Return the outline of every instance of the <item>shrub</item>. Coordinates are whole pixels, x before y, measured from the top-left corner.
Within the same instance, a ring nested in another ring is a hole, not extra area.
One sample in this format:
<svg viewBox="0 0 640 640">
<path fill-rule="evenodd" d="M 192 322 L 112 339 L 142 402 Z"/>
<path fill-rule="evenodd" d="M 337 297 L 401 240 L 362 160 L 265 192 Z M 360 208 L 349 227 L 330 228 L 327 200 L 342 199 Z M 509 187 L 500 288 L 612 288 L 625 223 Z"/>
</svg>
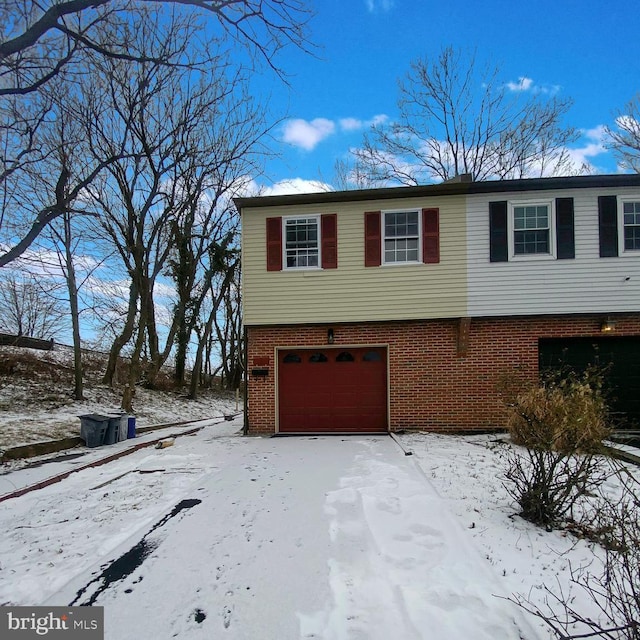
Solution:
<svg viewBox="0 0 640 640">
<path fill-rule="evenodd" d="M 568 371 L 556 372 L 547 376 L 539 386 L 532 386 L 518 393 L 507 408 L 507 424 L 512 442 L 528 447 L 570 453 L 583 452 L 587 453 L 602 451 L 602 441 L 610 435 L 607 405 L 603 388 L 604 372 L 591 368 L 581 375 Z"/>
<path fill-rule="evenodd" d="M 600 454 L 603 450 L 602 441 L 609 433 L 607 407 L 602 388 L 603 374 L 591 368 L 582 376 L 567 371 L 549 376 L 538 386 L 530 386 L 511 396 L 507 406 L 507 422 L 513 443 L 523 447 L 510 449 L 507 454 L 506 488 L 521 508 L 520 516 L 550 529 L 575 518 L 574 509 L 583 497 L 595 489 L 607 477 Z"/>
<path fill-rule="evenodd" d="M 575 606 L 575 597 L 570 593 L 557 592 L 546 586 L 546 607 L 534 606 L 526 596 L 516 596 L 510 599 L 528 612 L 546 622 L 559 640 L 569 640 L 581 638 L 606 638 L 612 640 L 640 640 L 640 483 L 623 467 L 618 467 L 613 474 L 620 482 L 620 493 L 616 495 L 602 494 L 594 503 L 595 508 L 593 529 L 607 534 L 597 537 L 604 548 L 603 569 L 594 571 L 590 566 L 571 568 L 572 586 L 583 591 L 590 608 L 584 612 Z"/>
</svg>

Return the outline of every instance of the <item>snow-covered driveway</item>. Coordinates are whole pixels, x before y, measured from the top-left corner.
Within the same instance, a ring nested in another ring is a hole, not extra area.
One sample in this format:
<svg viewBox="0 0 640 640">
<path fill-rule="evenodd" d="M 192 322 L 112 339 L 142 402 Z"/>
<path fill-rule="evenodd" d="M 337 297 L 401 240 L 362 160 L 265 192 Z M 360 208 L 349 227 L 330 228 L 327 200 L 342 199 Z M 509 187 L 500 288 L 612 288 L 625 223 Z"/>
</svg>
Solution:
<svg viewBox="0 0 640 640">
<path fill-rule="evenodd" d="M 57 485 L 2 504 L 3 530 L 10 531 L 1 544 L 0 601 L 18 604 L 94 604 L 104 606 L 107 640 L 183 638 L 284 640 L 302 638 L 373 640 L 377 639 L 504 640 L 538 637 L 514 605 L 493 595 L 505 595 L 494 571 L 416 463 L 389 437 L 317 437 L 268 439 L 214 436 L 205 429 L 194 436 L 180 438 L 168 449 L 139 451 L 105 467 L 83 471 Z M 53 561 L 30 570 L 38 558 L 34 544 Z M 40 594 L 41 601 L 28 601 L 28 593 Z M 11 579 L 20 596 L 12 599 Z M 24 555 L 22 565 L 12 554 Z"/>
</svg>

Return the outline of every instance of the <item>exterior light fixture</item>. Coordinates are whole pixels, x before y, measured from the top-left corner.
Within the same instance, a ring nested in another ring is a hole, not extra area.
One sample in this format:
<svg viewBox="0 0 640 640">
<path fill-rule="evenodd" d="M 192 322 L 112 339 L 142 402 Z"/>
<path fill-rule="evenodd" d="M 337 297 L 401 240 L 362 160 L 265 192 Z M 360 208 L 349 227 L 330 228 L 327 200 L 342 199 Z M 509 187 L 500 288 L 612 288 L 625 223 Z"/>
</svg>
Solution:
<svg viewBox="0 0 640 640">
<path fill-rule="evenodd" d="M 327 340 L 328 344 L 333 344 L 334 342 L 334 332 L 333 328 L 329 328 L 327 334 Z"/>
<path fill-rule="evenodd" d="M 602 333 L 611 333 L 615 331 L 616 327 L 616 323 L 615 321 L 608 318 L 604 320 L 603 321 L 600 328 Z"/>
</svg>

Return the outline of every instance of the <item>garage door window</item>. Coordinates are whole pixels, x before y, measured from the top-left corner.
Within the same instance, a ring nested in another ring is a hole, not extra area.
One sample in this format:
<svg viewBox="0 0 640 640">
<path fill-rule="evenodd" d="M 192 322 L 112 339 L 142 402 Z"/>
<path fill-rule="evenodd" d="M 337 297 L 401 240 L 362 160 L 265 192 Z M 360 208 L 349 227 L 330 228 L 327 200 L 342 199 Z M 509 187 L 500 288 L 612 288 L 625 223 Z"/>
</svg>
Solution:
<svg viewBox="0 0 640 640">
<path fill-rule="evenodd" d="M 288 363 L 286 364 L 295 363 L 301 363 L 302 361 L 301 357 L 297 354 L 293 353 L 288 353 L 283 359 L 283 363 Z"/>
<path fill-rule="evenodd" d="M 326 355 L 322 353 L 315 353 L 310 356 L 309 361 L 311 363 L 324 363 L 328 362 L 328 359 Z"/>
<path fill-rule="evenodd" d="M 336 362 L 354 362 L 355 360 L 354 356 L 349 352 L 340 352 L 336 358 Z"/>
<path fill-rule="evenodd" d="M 381 356 L 379 352 L 373 351 L 369 351 L 365 353 L 363 357 L 363 361 L 368 362 L 377 362 L 381 361 Z"/>
</svg>

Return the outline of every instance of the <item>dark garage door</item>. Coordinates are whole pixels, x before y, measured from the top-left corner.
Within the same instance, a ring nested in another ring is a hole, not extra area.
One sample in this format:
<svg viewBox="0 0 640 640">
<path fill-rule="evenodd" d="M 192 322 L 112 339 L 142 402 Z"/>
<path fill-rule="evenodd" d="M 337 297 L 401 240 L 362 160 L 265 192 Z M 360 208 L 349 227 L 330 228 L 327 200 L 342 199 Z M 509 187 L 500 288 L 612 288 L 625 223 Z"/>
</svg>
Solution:
<svg viewBox="0 0 640 640">
<path fill-rule="evenodd" d="M 337 348 L 278 350 L 279 433 L 322 433 L 387 432 L 387 381 L 386 348 Z"/>
<path fill-rule="evenodd" d="M 640 425 L 640 338 L 632 337 L 609 337 L 603 338 L 541 339 L 539 343 L 539 364 L 541 372 L 559 366 L 569 366 L 577 371 L 584 371 L 591 363 L 608 367 L 605 379 L 605 384 L 611 398 L 611 409 L 625 421 L 619 426 L 628 427 Z"/>
</svg>

